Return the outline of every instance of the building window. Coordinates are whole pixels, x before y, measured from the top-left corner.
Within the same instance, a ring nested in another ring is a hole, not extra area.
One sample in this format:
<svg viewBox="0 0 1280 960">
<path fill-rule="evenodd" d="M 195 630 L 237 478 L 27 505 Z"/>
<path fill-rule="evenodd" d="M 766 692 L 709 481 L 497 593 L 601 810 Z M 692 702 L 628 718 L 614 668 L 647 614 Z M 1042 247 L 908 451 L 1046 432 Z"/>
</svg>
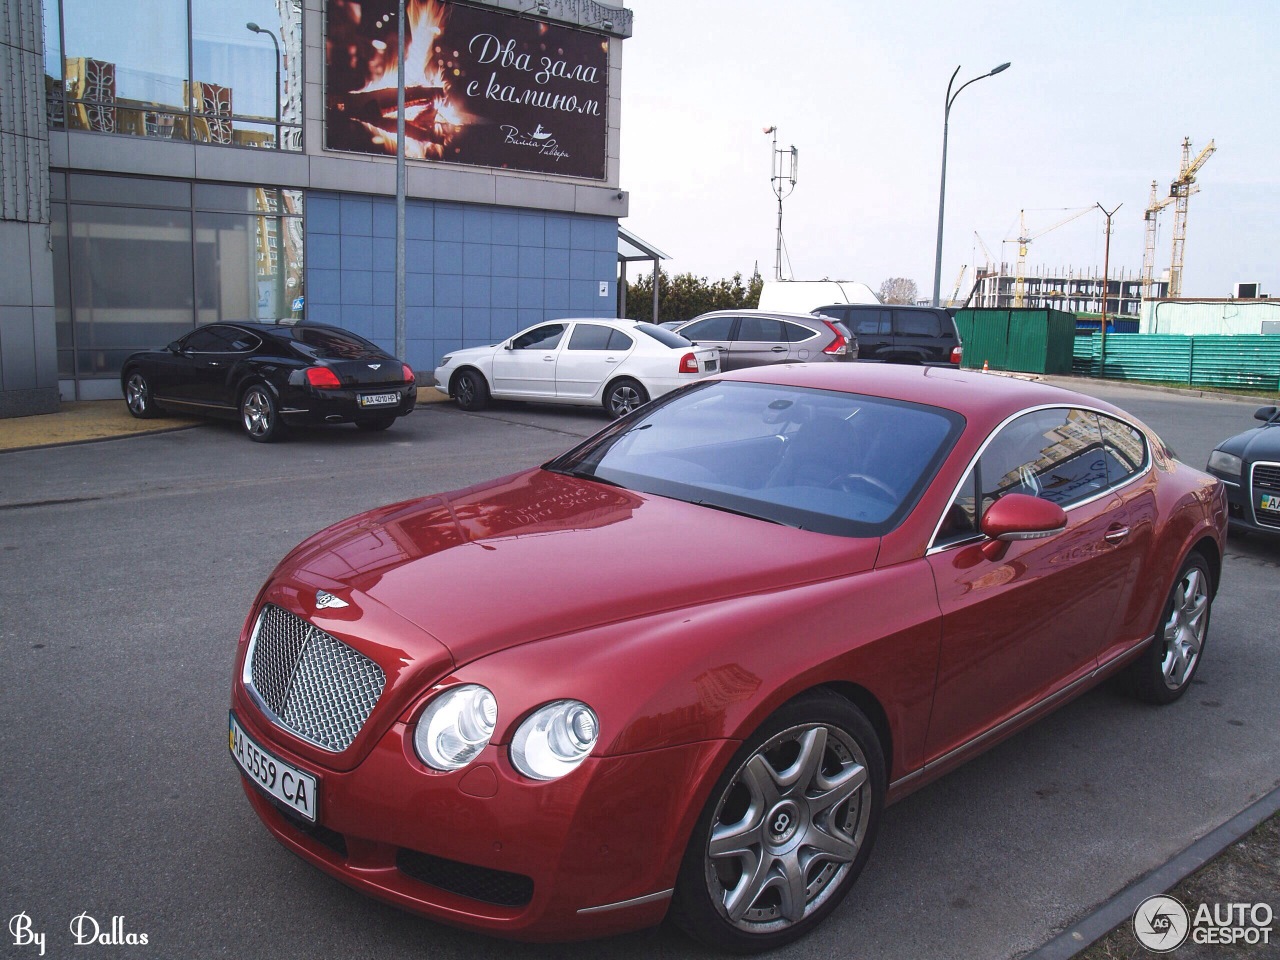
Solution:
<svg viewBox="0 0 1280 960">
<path fill-rule="evenodd" d="M 47 48 L 45 64 L 50 127 L 258 148 L 301 150 L 302 36 L 300 3 L 248 0 L 232 5 L 184 0 L 140 0 L 124 5 L 87 0 L 45 0 Z"/>
<path fill-rule="evenodd" d="M 52 205 L 56 320 L 60 377 L 116 377 L 125 358 L 132 352 L 164 345 L 201 324 L 224 320 L 301 318 L 303 311 L 290 309 L 303 296 L 303 199 L 301 191 L 261 186 L 234 186 L 53 171 L 56 200 Z M 267 241 L 278 237 L 281 246 L 269 249 Z"/>
</svg>

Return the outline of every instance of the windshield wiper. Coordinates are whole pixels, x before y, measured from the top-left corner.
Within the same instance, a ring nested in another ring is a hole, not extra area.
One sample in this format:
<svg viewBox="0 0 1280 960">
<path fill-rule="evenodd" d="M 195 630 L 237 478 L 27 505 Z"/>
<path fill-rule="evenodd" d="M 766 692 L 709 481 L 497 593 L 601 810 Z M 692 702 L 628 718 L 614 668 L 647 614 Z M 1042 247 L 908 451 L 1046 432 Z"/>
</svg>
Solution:
<svg viewBox="0 0 1280 960">
<path fill-rule="evenodd" d="M 779 520 L 754 513 L 729 507 L 721 504 L 703 500 L 685 500 L 685 502 L 706 507 L 714 510 L 778 525 L 792 526 Z"/>
<path fill-rule="evenodd" d="M 570 469 L 546 467 L 549 472 L 595 482 L 608 486 L 614 487 L 625 488 L 623 484 L 615 481 L 604 478 L 594 473 L 590 473 L 582 469 Z"/>
</svg>

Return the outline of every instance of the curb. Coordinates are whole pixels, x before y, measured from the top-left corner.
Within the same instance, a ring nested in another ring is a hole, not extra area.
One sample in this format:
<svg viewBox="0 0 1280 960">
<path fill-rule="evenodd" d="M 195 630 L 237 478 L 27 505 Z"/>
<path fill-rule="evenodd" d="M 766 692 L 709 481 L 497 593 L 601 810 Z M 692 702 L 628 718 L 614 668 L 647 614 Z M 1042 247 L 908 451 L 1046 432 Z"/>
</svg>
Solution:
<svg viewBox="0 0 1280 960">
<path fill-rule="evenodd" d="M 1138 907 L 1148 897 L 1166 892 L 1219 855 L 1224 850 L 1280 810 L 1280 787 L 1278 787 L 1205 836 L 1193 843 L 1164 864 L 1156 868 L 1115 895 L 1038 949 L 1022 956 L 1021 960 L 1068 960 L 1086 949 L 1131 918 Z"/>
<path fill-rule="evenodd" d="M 1092 384 L 1098 384 L 1180 396 L 1242 402 L 1259 405 L 1276 405 L 1276 399 L 1245 394 L 1228 393 L 1191 387 L 1167 386 L 1091 377 L 1060 375 L 1035 375 L 1040 377 L 1046 382 L 1055 383 L 1083 393 L 1082 386 Z"/>
</svg>

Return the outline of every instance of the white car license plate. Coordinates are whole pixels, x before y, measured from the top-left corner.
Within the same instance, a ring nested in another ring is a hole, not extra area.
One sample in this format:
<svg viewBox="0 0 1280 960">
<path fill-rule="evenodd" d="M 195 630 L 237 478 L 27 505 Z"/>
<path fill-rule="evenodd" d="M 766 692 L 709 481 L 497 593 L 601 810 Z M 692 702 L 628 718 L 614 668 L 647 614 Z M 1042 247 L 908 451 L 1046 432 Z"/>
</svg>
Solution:
<svg viewBox="0 0 1280 960">
<path fill-rule="evenodd" d="M 398 405 L 400 399 L 398 393 L 386 393 L 384 394 L 368 394 L 359 396 L 359 404 L 363 407 L 368 407 Z"/>
<path fill-rule="evenodd" d="M 318 801 L 318 784 L 316 778 L 281 760 L 258 745 L 242 728 L 232 713 L 229 719 L 229 747 L 233 758 L 246 775 L 260 788 L 290 809 L 312 822 L 316 820 Z"/>
<path fill-rule="evenodd" d="M 1263 494 L 1260 499 L 1259 508 L 1268 511 L 1280 511 L 1280 496 Z"/>
<path fill-rule="evenodd" d="M 718 358 L 709 360 L 704 363 L 704 372 L 718 372 L 719 365 Z"/>
</svg>

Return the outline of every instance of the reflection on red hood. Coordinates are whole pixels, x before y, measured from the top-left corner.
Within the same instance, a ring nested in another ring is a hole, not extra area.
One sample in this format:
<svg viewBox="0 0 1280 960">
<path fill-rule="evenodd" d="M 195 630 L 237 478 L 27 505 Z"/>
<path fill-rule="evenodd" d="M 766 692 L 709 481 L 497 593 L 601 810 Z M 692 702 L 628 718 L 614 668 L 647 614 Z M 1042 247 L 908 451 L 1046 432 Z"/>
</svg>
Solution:
<svg viewBox="0 0 1280 960">
<path fill-rule="evenodd" d="M 285 559 L 275 575 L 286 578 L 304 573 L 359 591 L 430 633 L 449 648 L 458 666 L 506 647 L 655 612 L 869 569 L 874 563 L 879 541 L 850 539 L 807 532 L 537 469 L 456 492 L 386 507 L 349 519 L 310 538 Z"/>
</svg>

